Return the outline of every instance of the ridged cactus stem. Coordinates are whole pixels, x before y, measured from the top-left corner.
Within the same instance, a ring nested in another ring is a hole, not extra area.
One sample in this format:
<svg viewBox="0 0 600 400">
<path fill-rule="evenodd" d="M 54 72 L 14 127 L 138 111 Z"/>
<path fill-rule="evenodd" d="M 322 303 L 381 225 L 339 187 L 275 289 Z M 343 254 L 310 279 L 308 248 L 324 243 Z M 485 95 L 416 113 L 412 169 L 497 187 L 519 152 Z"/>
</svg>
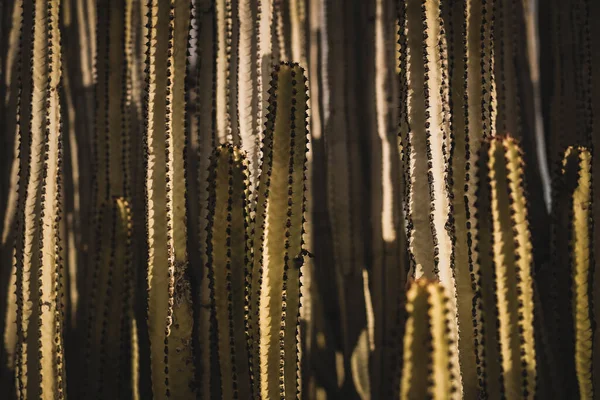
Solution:
<svg viewBox="0 0 600 400">
<path fill-rule="evenodd" d="M 449 78 L 446 29 L 444 23 L 442 1 L 429 1 L 411 0 L 406 3 L 407 56 L 406 71 L 409 90 L 408 94 L 409 130 L 406 140 L 408 145 L 407 154 L 409 160 L 408 207 L 410 222 L 410 250 L 416 262 L 415 277 L 437 278 L 448 288 L 452 305 L 451 310 L 458 322 L 454 257 L 454 236 L 450 211 L 452 207 L 451 187 L 448 180 L 452 178 L 451 150 L 454 145 L 450 133 Z M 461 380 L 460 370 L 455 370 L 456 379 Z M 458 323 L 451 327 L 458 335 Z M 462 394 L 462 382 L 457 386 Z M 459 357 L 458 350 L 453 355 Z"/>
<path fill-rule="evenodd" d="M 239 24 L 237 7 L 234 8 L 234 0 L 216 0 L 216 27 L 217 41 L 216 66 L 217 70 L 216 79 L 216 121 L 217 137 L 220 143 L 230 142 L 238 144 L 240 142 L 238 114 L 238 86 L 237 81 Z"/>
<path fill-rule="evenodd" d="M 537 384 L 534 336 L 534 303 L 532 273 L 532 248 L 527 217 L 527 204 L 525 196 L 522 155 L 519 146 L 515 140 L 509 137 L 499 137 L 486 140 L 481 148 L 479 167 L 482 178 L 487 177 L 486 181 L 480 181 L 480 189 L 477 202 L 481 206 L 477 214 L 482 223 L 479 229 L 483 229 L 486 218 L 491 218 L 492 236 L 482 233 L 479 237 L 481 253 L 481 276 L 485 278 L 484 286 L 478 288 L 477 295 L 485 295 L 484 300 L 493 301 L 494 297 L 487 294 L 490 290 L 486 283 L 495 275 L 495 297 L 497 306 L 499 347 L 502 370 L 502 377 L 488 375 L 489 379 L 500 379 L 503 384 L 503 394 L 509 398 L 531 399 L 535 397 Z M 487 364 L 497 361 L 487 353 Z M 483 249 L 491 250 L 491 258 L 487 259 Z M 478 329 L 489 333 L 489 324 Z M 493 318 L 494 313 L 490 312 L 486 318 Z"/>
<path fill-rule="evenodd" d="M 238 111 L 240 123 L 240 137 L 242 145 L 248 156 L 250 179 L 253 184 L 256 180 L 258 169 L 259 149 L 263 106 L 262 102 L 261 67 L 262 63 L 260 51 L 260 27 L 262 0 L 242 0 L 238 2 L 240 27 L 239 32 L 240 37 L 239 50 L 238 82 L 239 88 L 238 98 L 239 104 Z"/>
<path fill-rule="evenodd" d="M 254 398 L 253 394 L 250 346 L 253 338 L 249 337 L 247 322 L 249 317 L 246 299 L 251 263 L 248 231 L 250 218 L 248 165 L 243 152 L 229 143 L 218 147 L 213 154 L 209 176 L 211 196 L 209 206 L 207 252 L 207 265 L 209 272 L 213 320 L 217 325 L 212 327 L 216 332 L 217 343 L 212 344 L 217 349 L 221 378 L 222 399 L 239 398 Z"/>
<path fill-rule="evenodd" d="M 189 4 L 183 0 L 172 0 L 168 2 L 150 0 L 148 4 L 147 83 L 145 144 L 147 153 L 146 190 L 148 249 L 148 268 L 147 272 L 148 296 L 148 325 L 151 348 L 152 386 L 155 398 L 192 398 L 196 390 L 191 343 L 192 323 L 191 290 L 187 274 L 186 225 L 186 205 L 185 200 L 186 186 L 185 161 L 186 133 L 184 129 L 185 107 L 184 85 L 186 74 L 186 55 L 190 14 Z"/>
<path fill-rule="evenodd" d="M 93 377 L 98 382 L 93 392 L 85 394 L 99 399 L 127 396 L 123 385 L 113 384 L 118 383 L 130 376 L 125 365 L 129 349 L 127 328 L 129 324 L 131 300 L 131 237 L 131 212 L 128 202 L 123 198 L 116 197 L 106 204 L 104 213 L 103 230 L 108 233 L 110 240 L 105 246 L 108 256 L 101 265 L 101 271 L 103 275 L 100 288 L 101 292 L 97 300 L 101 305 L 101 311 L 98 315 L 95 332 L 99 345 L 93 353 L 99 354 L 98 365 Z"/>
<path fill-rule="evenodd" d="M 591 192 L 592 186 L 591 167 L 592 159 L 590 151 L 584 147 L 567 147 L 559 167 L 560 174 L 555 179 L 553 207 L 553 259 L 549 303 L 549 309 L 552 321 L 551 328 L 553 351 L 558 362 L 555 366 L 554 375 L 562 394 L 578 393 L 580 398 L 589 399 L 593 398 L 592 371 L 592 324 L 591 320 L 593 313 L 591 294 L 592 271 L 589 266 L 593 258 L 592 247 Z"/>
<path fill-rule="evenodd" d="M 298 64 L 282 63 L 275 67 L 270 91 L 269 112 L 262 149 L 263 157 L 259 188 L 255 228 L 254 259 L 252 282 L 252 299 L 253 318 L 258 315 L 258 325 L 254 324 L 253 333 L 259 338 L 259 351 L 260 391 L 263 398 L 279 397 L 290 399 L 298 397 L 298 331 L 300 299 L 300 281 L 303 252 L 303 239 L 306 150 L 308 138 L 306 113 L 307 109 L 306 80 L 302 69 Z"/>
<path fill-rule="evenodd" d="M 403 400 L 428 398 L 433 399 L 456 399 L 460 398 L 454 373 L 457 367 L 452 364 L 457 360 L 453 352 L 453 344 L 455 340 L 452 336 L 451 324 L 455 323 L 454 318 L 450 310 L 451 304 L 446 291 L 441 284 L 424 280 L 418 280 L 412 283 L 407 295 L 407 308 L 408 316 L 404 341 L 404 363 L 401 381 L 400 396 Z"/>
<path fill-rule="evenodd" d="M 63 344 L 64 305 L 63 300 L 63 266 L 60 229 L 62 216 L 62 131 L 59 92 L 59 84 L 61 73 L 61 54 L 59 24 L 60 0 L 48 1 L 24 1 L 22 10 L 23 32 L 30 31 L 22 36 L 21 57 L 29 62 L 29 68 L 22 68 L 19 111 L 20 159 L 27 162 L 26 170 L 20 171 L 19 190 L 22 195 L 19 208 L 22 231 L 17 237 L 15 256 L 18 307 L 17 314 L 18 333 L 17 376 L 17 392 L 20 398 L 61 399 L 66 396 Z"/>
<path fill-rule="evenodd" d="M 592 380 L 592 325 L 591 321 L 592 309 L 592 300 L 590 296 L 590 264 L 592 260 L 591 253 L 592 249 L 590 237 L 592 230 L 591 224 L 592 180 L 591 169 L 592 161 L 590 152 L 582 148 L 576 150 L 572 149 L 565 154 L 564 164 L 577 162 L 578 166 L 577 186 L 573 194 L 572 213 L 572 226 L 571 255 L 573 306 L 573 316 L 575 327 L 575 365 L 580 396 L 581 399 L 591 399 L 595 396 Z"/>
</svg>

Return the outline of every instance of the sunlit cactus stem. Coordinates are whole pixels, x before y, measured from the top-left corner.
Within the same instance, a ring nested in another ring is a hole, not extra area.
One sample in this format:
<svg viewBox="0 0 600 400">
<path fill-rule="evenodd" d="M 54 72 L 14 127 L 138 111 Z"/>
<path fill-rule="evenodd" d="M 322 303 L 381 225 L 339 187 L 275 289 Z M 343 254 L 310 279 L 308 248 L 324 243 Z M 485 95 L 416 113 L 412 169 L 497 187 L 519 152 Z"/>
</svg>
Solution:
<svg viewBox="0 0 600 400">
<path fill-rule="evenodd" d="M 296 63 L 282 63 L 275 67 L 272 78 L 266 127 L 262 147 L 262 165 L 257 197 L 251 301 L 252 318 L 258 317 L 258 324 L 252 323 L 252 333 L 258 340 L 260 349 L 254 373 L 260 374 L 260 393 L 263 398 L 280 398 L 293 399 L 298 395 L 298 333 L 300 298 L 300 277 L 304 245 L 303 241 L 305 202 L 305 169 L 308 138 L 307 121 L 307 87 L 303 69 Z"/>
<path fill-rule="evenodd" d="M 451 326 L 455 322 L 450 310 L 451 303 L 445 289 L 441 284 L 422 279 L 412 283 L 407 295 L 407 308 L 408 316 L 404 341 L 404 362 L 400 389 L 401 399 L 406 400 L 431 398 L 436 400 L 460 398 L 456 378 L 453 373 L 457 366 L 452 365 L 456 358 L 453 353 L 454 344 L 456 340 L 453 336 Z"/>
<path fill-rule="evenodd" d="M 253 398 L 251 379 L 252 375 L 250 360 L 252 354 L 249 350 L 253 340 L 248 337 L 248 312 L 246 296 L 249 286 L 251 261 L 250 254 L 250 243 L 248 234 L 250 218 L 248 168 L 245 154 L 231 144 L 225 144 L 215 149 L 212 157 L 209 178 L 210 200 L 208 206 L 207 266 L 209 270 L 211 305 L 215 326 L 211 327 L 218 342 L 211 344 L 217 352 L 221 378 L 221 395 L 222 399 L 239 398 L 249 399 Z"/>
<path fill-rule="evenodd" d="M 592 179 L 591 170 L 592 160 L 591 153 L 587 148 L 579 146 L 570 146 L 565 151 L 557 169 L 558 173 L 554 180 L 552 262 L 550 271 L 546 310 L 550 322 L 548 326 L 553 354 L 555 361 L 553 376 L 562 395 L 577 394 L 583 399 L 593 399 L 592 367 L 593 331 L 592 272 L 591 265 L 593 261 L 592 208 Z"/>
<path fill-rule="evenodd" d="M 536 396 L 537 372 L 534 336 L 534 312 L 533 261 L 524 184 L 522 154 L 518 143 L 509 136 L 499 136 L 483 141 L 479 156 L 479 185 L 476 202 L 479 225 L 480 274 L 484 279 L 478 279 L 475 296 L 483 296 L 483 307 L 476 311 L 485 315 L 477 321 L 485 324 L 475 328 L 485 333 L 482 337 L 484 363 L 480 367 L 487 367 L 487 380 L 495 386 L 500 382 L 499 390 L 508 398 L 532 399 Z M 495 342 L 498 347 L 502 369 L 497 368 L 498 359 L 496 355 Z M 497 323 L 491 323 L 496 317 L 493 303 L 497 309 Z M 498 326 L 497 340 L 492 328 Z M 495 278 L 495 287 L 488 286 Z M 491 228 L 491 235 L 485 230 Z"/>
<path fill-rule="evenodd" d="M 146 78 L 145 121 L 146 209 L 148 258 L 147 263 L 148 304 L 147 311 L 150 350 L 152 389 L 154 398 L 193 398 L 197 390 L 191 340 L 193 320 L 191 288 L 187 271 L 188 263 L 187 255 L 186 160 L 187 133 L 184 127 L 186 62 L 191 11 L 189 3 L 184 0 L 148 0 L 146 55 Z"/>
<path fill-rule="evenodd" d="M 22 3 L 22 18 L 23 34 L 21 46 L 22 67 L 20 80 L 19 129 L 20 140 L 19 157 L 26 167 L 19 171 L 19 218 L 22 231 L 18 233 L 15 251 L 18 336 L 16 363 L 16 385 L 19 398 L 62 399 L 66 397 L 66 383 L 63 340 L 65 318 L 61 232 L 63 181 L 63 151 L 60 100 L 61 56 L 59 18 L 61 4 L 59 0 L 43 1 L 28 0 Z"/>
</svg>

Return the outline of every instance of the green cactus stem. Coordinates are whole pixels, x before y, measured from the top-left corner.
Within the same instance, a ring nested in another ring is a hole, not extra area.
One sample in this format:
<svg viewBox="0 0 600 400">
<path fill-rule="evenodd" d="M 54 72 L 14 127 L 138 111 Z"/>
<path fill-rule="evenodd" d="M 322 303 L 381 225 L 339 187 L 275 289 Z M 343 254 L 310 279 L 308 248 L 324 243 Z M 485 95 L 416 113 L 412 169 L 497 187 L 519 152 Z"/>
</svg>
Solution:
<svg viewBox="0 0 600 400">
<path fill-rule="evenodd" d="M 577 185 L 573 194 L 572 207 L 571 232 L 570 251 L 572 275 L 573 318 L 575 327 L 575 365 L 580 396 L 581 399 L 592 399 L 594 394 L 592 379 L 592 325 L 591 321 L 592 309 L 592 300 L 590 294 L 590 264 L 592 260 L 591 231 L 592 178 L 591 174 L 592 158 L 590 152 L 582 148 L 570 148 L 566 153 L 563 161 L 565 180 L 576 179 Z M 566 173 L 573 169 L 571 164 L 576 164 L 578 172 L 576 176 Z"/>
<path fill-rule="evenodd" d="M 500 391 L 508 398 L 533 399 L 536 393 L 536 358 L 534 338 L 534 304 L 532 272 L 533 261 L 524 184 L 522 155 L 518 143 L 509 136 L 491 138 L 483 142 L 480 152 L 479 169 L 480 180 L 477 202 L 477 217 L 480 222 L 478 239 L 481 261 L 479 283 L 476 289 L 476 296 L 481 296 L 487 309 L 496 304 L 499 347 L 501 366 L 501 376 L 494 376 L 488 370 L 487 379 L 492 381 L 497 380 L 501 382 Z M 490 331 L 495 314 L 492 310 L 477 321 L 482 325 L 475 327 L 486 334 L 482 339 L 485 361 L 480 367 L 489 366 L 497 362 L 492 348 L 487 355 L 484 351 L 496 342 Z M 495 288 L 487 286 L 495 276 Z M 492 227 L 491 236 L 485 231 L 484 227 Z M 483 314 L 483 308 L 475 311 Z M 487 257 L 485 250 L 492 252 Z M 494 396 L 499 392 L 489 392 Z"/>
<path fill-rule="evenodd" d="M 270 91 L 269 110 L 262 148 L 263 159 L 257 198 L 251 301 L 252 318 L 257 318 L 257 322 L 252 325 L 252 333 L 258 340 L 260 349 L 254 369 L 256 376 L 260 376 L 260 393 L 263 398 L 281 397 L 290 399 L 298 396 L 298 333 L 300 298 L 300 281 L 303 250 L 305 170 L 308 135 L 306 114 L 307 110 L 307 91 L 305 73 L 299 65 L 291 63 L 282 63 L 275 67 Z"/>
<path fill-rule="evenodd" d="M 401 381 L 400 396 L 402 400 L 427 398 L 436 399 L 459 399 L 456 377 L 454 375 L 457 366 L 452 365 L 456 358 L 453 353 L 455 338 L 452 334 L 451 326 L 454 322 L 454 318 L 450 310 L 451 302 L 444 287 L 438 283 L 421 279 L 412 283 L 407 294 L 407 307 L 408 316 L 404 341 L 404 363 Z"/>
<path fill-rule="evenodd" d="M 251 255 L 250 251 L 251 245 L 248 234 L 250 218 L 248 168 L 245 154 L 231 144 L 218 146 L 213 153 L 209 177 L 210 185 L 207 252 L 207 265 L 209 273 L 213 319 L 216 342 L 213 346 L 217 349 L 221 378 L 221 386 L 222 398 L 253 398 L 251 381 L 252 375 L 250 359 L 253 338 L 248 338 L 248 309 L 246 302 L 250 279 Z"/>
<path fill-rule="evenodd" d="M 183 0 L 172 0 L 168 2 L 150 0 L 148 4 L 147 73 L 146 124 L 145 135 L 146 165 L 146 190 L 148 261 L 147 277 L 148 291 L 148 322 L 153 393 L 155 398 L 187 398 L 194 397 L 196 389 L 191 340 L 193 321 L 191 302 L 191 289 L 187 273 L 186 226 L 186 176 L 185 151 L 187 140 L 184 128 L 186 59 L 190 13 L 190 6 Z"/>
<path fill-rule="evenodd" d="M 591 184 L 592 186 L 591 169 L 592 158 L 590 151 L 583 147 L 570 146 L 565 151 L 559 167 L 560 174 L 554 179 L 552 264 L 545 311 L 549 314 L 551 323 L 548 327 L 551 338 L 551 349 L 555 358 L 553 377 L 558 383 L 558 388 L 563 395 L 579 393 L 580 398 L 593 398 L 592 371 L 592 320 L 593 311 L 591 295 L 591 272 L 590 265 L 592 261 Z"/>
</svg>

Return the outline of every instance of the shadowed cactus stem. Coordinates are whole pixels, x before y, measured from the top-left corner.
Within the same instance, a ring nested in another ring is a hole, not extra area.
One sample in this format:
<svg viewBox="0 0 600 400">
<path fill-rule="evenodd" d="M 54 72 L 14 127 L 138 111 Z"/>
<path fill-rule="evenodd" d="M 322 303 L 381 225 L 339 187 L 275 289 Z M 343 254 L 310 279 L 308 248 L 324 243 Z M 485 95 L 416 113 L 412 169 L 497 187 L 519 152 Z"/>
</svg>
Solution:
<svg viewBox="0 0 600 400">
<path fill-rule="evenodd" d="M 210 185 L 210 197 L 208 222 L 207 263 L 209 270 L 213 324 L 211 328 L 218 343 L 212 344 L 218 353 L 222 398 L 253 398 L 251 359 L 254 337 L 249 337 L 247 293 L 251 279 L 251 245 L 248 232 L 250 221 L 248 165 L 245 156 L 239 149 L 230 144 L 220 146 L 214 151 L 211 163 L 209 179 Z"/>
</svg>

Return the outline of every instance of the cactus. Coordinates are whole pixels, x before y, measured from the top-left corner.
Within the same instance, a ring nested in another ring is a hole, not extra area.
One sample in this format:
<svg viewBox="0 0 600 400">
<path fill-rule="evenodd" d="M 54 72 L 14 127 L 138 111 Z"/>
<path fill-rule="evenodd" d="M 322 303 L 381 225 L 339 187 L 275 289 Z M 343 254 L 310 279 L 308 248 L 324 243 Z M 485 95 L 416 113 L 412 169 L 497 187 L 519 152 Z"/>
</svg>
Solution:
<svg viewBox="0 0 600 400">
<path fill-rule="evenodd" d="M 83 354 L 85 369 L 83 389 L 79 395 L 100 398 L 126 395 L 131 388 L 128 379 L 129 362 L 133 356 L 128 339 L 131 325 L 132 309 L 131 294 L 133 290 L 133 275 L 131 259 L 132 227 L 131 209 L 128 201 L 121 197 L 114 197 L 111 201 L 104 203 L 99 211 L 95 249 L 94 264 L 91 277 L 90 306 L 86 320 L 86 337 Z M 120 383 L 115 385 L 107 385 L 108 382 Z"/>
<path fill-rule="evenodd" d="M 407 310 L 408 316 L 404 341 L 404 363 L 401 387 L 401 399 L 415 399 L 428 398 L 437 399 L 460 398 L 457 386 L 457 381 L 453 374 L 455 369 L 452 364 L 456 358 L 453 354 L 453 344 L 456 340 L 451 328 L 454 318 L 450 310 L 451 302 L 443 286 L 438 283 L 425 280 L 418 280 L 412 283 L 407 295 Z"/>
<path fill-rule="evenodd" d="M 255 337 L 259 337 L 259 354 L 253 357 L 260 362 L 254 368 L 255 374 L 260 374 L 260 392 L 263 398 L 278 396 L 289 398 L 296 397 L 298 389 L 297 335 L 300 300 L 300 281 L 304 244 L 302 239 L 305 207 L 304 192 L 307 137 L 306 111 L 307 107 L 306 83 L 303 69 L 296 64 L 283 63 L 275 68 L 271 84 L 268 115 L 262 148 L 262 169 L 258 188 L 254 246 L 254 264 L 252 274 L 251 311 L 257 320 L 252 329 Z"/>
<path fill-rule="evenodd" d="M 500 372 L 501 376 L 486 374 L 489 380 L 498 379 L 501 383 L 499 391 L 509 398 L 534 398 L 536 391 L 536 359 L 534 339 L 534 327 L 533 262 L 524 185 L 522 153 L 516 141 L 510 137 L 499 136 L 485 141 L 481 147 L 479 161 L 480 186 L 477 198 L 478 220 L 482 222 L 478 229 L 480 250 L 487 249 L 489 254 L 480 251 L 479 284 L 475 295 L 482 299 L 483 305 L 478 311 L 483 313 L 483 319 L 476 328 L 482 332 L 481 343 L 484 349 L 479 361 L 486 364 L 478 366 L 484 368 L 498 360 L 494 356 L 498 351 L 490 348 L 487 355 L 486 350 L 497 342 L 502 370 L 494 369 L 496 373 Z M 496 317 L 492 304 L 497 308 L 497 341 L 491 328 Z M 490 278 L 495 280 L 495 287 L 489 288 Z M 493 234 L 486 233 L 487 226 L 491 228 Z"/>
<path fill-rule="evenodd" d="M 63 399 L 66 394 L 64 351 L 64 333 L 65 315 L 61 227 L 62 211 L 62 171 L 63 166 L 62 133 L 59 88 L 61 72 L 61 40 L 58 20 L 60 1 L 26 1 L 22 2 L 22 25 L 20 93 L 18 112 L 19 155 L 20 163 L 18 186 L 19 196 L 17 207 L 17 230 L 15 249 L 16 291 L 17 299 L 17 352 L 15 361 L 17 392 L 19 398 Z"/>
<path fill-rule="evenodd" d="M 232 145 L 228 144 L 216 147 L 212 158 L 209 178 L 210 186 L 210 198 L 208 223 L 207 256 L 211 294 L 212 320 L 215 325 L 211 328 L 217 341 L 212 346 L 217 350 L 221 377 L 221 398 L 253 398 L 251 380 L 254 372 L 251 368 L 252 347 L 254 338 L 248 337 L 249 311 L 246 303 L 251 279 L 251 244 L 248 233 L 250 221 L 248 168 L 244 153 Z"/>
<path fill-rule="evenodd" d="M 148 325 L 151 350 L 152 389 L 155 396 L 159 398 L 173 396 L 177 398 L 189 398 L 196 390 L 194 383 L 194 370 L 190 367 L 193 358 L 190 338 L 192 331 L 191 289 L 187 271 L 185 190 L 186 192 L 185 158 L 186 134 L 183 128 L 184 90 L 190 9 L 184 0 L 167 2 L 155 1 L 148 2 L 147 73 L 147 92 L 145 144 L 146 149 L 146 194 L 148 249 L 147 283 L 148 287 Z"/>
<path fill-rule="evenodd" d="M 592 240 L 592 224 L 590 207 L 592 186 L 591 167 L 591 153 L 584 147 L 567 147 L 560 165 L 560 175 L 555 178 L 554 187 L 552 259 L 551 273 L 542 283 L 543 293 L 548 300 L 546 311 L 549 320 L 548 331 L 552 346 L 551 350 L 554 362 L 552 376 L 556 383 L 556 388 L 561 394 L 578 393 L 580 398 L 593 398 L 593 386 L 591 381 L 592 363 L 592 322 L 593 311 L 590 284 L 593 275 L 590 266 L 593 259 Z"/>
<path fill-rule="evenodd" d="M 594 146 L 597 142 L 599 35 L 593 22 L 600 8 L 590 0 L 550 0 L 534 9 L 531 0 L 374 0 L 17 0 L 0 2 L 0 125 L 3 129 L 0 163 L 0 297 L 0 386 L 6 399 L 123 398 L 377 399 L 382 398 L 593 398 L 600 377 L 596 298 L 600 281 L 595 271 Z"/>
</svg>

